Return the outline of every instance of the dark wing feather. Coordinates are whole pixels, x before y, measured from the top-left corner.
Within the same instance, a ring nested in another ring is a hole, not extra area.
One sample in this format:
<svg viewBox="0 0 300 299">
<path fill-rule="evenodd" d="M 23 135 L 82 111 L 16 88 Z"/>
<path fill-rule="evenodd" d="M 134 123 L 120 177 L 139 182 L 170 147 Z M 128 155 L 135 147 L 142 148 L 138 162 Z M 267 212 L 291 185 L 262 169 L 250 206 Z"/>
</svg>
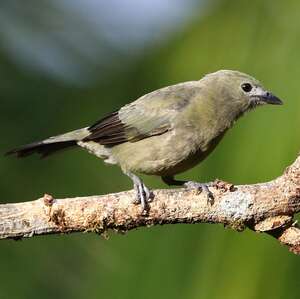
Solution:
<svg viewBox="0 0 300 299">
<path fill-rule="evenodd" d="M 83 141 L 94 141 L 107 146 L 112 146 L 126 142 L 133 142 L 156 135 L 160 135 L 172 129 L 175 118 L 185 110 L 189 105 L 191 101 L 199 92 L 200 87 L 197 82 L 186 82 L 154 91 L 123 107 L 119 111 L 115 112 L 104 118 L 87 129 L 91 132 Z"/>
<path fill-rule="evenodd" d="M 120 120 L 119 112 L 115 112 L 110 115 L 97 122 L 93 125 L 88 128 L 91 134 L 85 137 L 83 141 L 94 141 L 104 145 L 110 146 L 114 146 L 126 142 L 134 142 L 150 136 L 159 135 L 167 131 L 169 127 L 165 125 L 154 129 L 148 132 L 144 132 L 138 130 L 134 125 L 125 124 Z"/>
<path fill-rule="evenodd" d="M 93 125 L 88 128 L 91 134 L 87 136 L 83 141 L 95 141 L 100 143 L 100 144 L 113 146 L 127 141 L 126 134 L 125 125 L 121 121 L 118 116 L 118 112 L 115 112 L 110 115 L 97 122 Z"/>
</svg>

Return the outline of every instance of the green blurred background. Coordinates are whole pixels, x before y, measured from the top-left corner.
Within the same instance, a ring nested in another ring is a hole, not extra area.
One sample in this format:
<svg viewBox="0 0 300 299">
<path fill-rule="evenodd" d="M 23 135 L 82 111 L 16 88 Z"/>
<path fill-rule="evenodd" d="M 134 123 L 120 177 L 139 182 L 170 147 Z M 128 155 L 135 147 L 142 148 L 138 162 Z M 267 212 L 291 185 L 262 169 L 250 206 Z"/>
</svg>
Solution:
<svg viewBox="0 0 300 299">
<path fill-rule="evenodd" d="M 216 1 L 176 0 L 110 0 L 84 0 L 28 1 L 2 0 L 0 4 L 0 39 L 1 153 L 16 146 L 91 124 L 108 113 L 152 90 L 179 82 L 201 78 L 204 74 L 221 69 L 236 69 L 254 75 L 286 103 L 281 107 L 264 107 L 246 116 L 230 131 L 214 153 L 202 165 L 180 176 L 201 181 L 209 181 L 218 178 L 240 184 L 266 181 L 278 176 L 288 164 L 294 160 L 300 148 L 299 130 L 300 122 L 300 34 L 299 1 L 223 0 Z M 247 231 L 239 233 L 224 228 L 220 225 L 199 224 L 195 225 L 173 225 L 136 230 L 124 235 L 110 234 L 110 240 L 104 240 L 96 234 L 75 234 L 64 236 L 45 236 L 22 241 L 2 241 L 0 245 L 0 298 L 210 298 L 300 298 L 300 260 L 270 237 Z M 47 192 L 58 198 L 85 195 L 102 194 L 130 189 L 132 183 L 115 167 L 108 167 L 94 157 L 81 150 L 73 150 L 41 161 L 35 156 L 22 160 L 0 156 L 1 203 L 22 201 L 35 199 Z M 160 180 L 149 176 L 144 181 L 153 188 L 164 188 Z"/>
</svg>

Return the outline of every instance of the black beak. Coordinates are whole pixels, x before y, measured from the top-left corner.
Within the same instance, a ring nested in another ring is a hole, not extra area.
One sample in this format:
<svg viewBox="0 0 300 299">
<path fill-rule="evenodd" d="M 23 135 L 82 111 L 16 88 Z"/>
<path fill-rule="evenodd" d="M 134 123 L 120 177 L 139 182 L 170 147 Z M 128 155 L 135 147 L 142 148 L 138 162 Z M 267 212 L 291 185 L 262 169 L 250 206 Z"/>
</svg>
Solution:
<svg viewBox="0 0 300 299">
<path fill-rule="evenodd" d="M 278 105 L 282 105 L 283 103 L 280 99 L 271 93 L 270 92 L 266 92 L 262 95 L 260 95 L 261 101 L 267 103 L 267 104 Z"/>
</svg>

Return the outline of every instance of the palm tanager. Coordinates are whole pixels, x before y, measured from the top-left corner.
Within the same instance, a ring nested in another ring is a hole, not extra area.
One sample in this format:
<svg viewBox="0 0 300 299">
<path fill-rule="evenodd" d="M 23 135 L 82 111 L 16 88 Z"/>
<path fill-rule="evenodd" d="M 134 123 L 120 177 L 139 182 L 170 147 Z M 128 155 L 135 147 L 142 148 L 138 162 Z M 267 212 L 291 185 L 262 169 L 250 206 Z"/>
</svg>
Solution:
<svg viewBox="0 0 300 299">
<path fill-rule="evenodd" d="M 248 75 L 237 71 L 227 70 L 221 70 L 204 76 L 201 80 L 181 83 L 156 90 L 139 98 L 133 102 L 124 106 L 119 110 L 98 121 L 91 126 L 53 137 L 12 150 L 7 154 L 15 154 L 19 157 L 24 157 L 36 152 L 44 157 L 63 149 L 77 146 L 81 147 L 110 164 L 118 164 L 126 175 L 132 179 L 137 196 L 137 200 L 142 206 L 143 211 L 147 210 L 148 204 L 152 197 L 151 193 L 137 174 L 143 174 L 160 176 L 167 185 L 180 185 L 190 188 L 196 188 L 209 192 L 208 185 L 190 181 L 180 181 L 175 179 L 174 175 L 186 171 L 201 162 L 210 154 L 237 119 L 248 111 L 258 106 L 268 104 L 281 105 L 282 101 L 263 87 L 259 81 Z"/>
</svg>

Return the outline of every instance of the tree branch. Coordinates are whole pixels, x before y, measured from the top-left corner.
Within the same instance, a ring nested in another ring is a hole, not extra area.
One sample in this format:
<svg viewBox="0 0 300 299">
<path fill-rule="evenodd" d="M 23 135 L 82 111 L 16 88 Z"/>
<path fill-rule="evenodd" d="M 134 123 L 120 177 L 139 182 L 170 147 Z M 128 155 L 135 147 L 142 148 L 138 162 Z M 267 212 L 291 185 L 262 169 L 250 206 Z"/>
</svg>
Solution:
<svg viewBox="0 0 300 299">
<path fill-rule="evenodd" d="M 273 236 L 281 243 L 288 246 L 293 253 L 300 254 L 300 229 L 293 220 L 293 215 L 300 211 L 300 155 L 293 164 L 284 171 L 283 175 L 269 182 L 260 184 L 236 186 L 222 181 L 216 181 L 211 189 L 214 196 L 214 204 L 208 203 L 205 194 L 194 191 L 187 191 L 182 189 L 162 190 L 154 190 L 154 199 L 149 206 L 149 211 L 147 215 L 142 215 L 140 206 L 132 203 L 135 197 L 135 193 L 131 191 L 105 195 L 74 198 L 56 199 L 49 195 L 34 201 L 20 203 L 0 205 L 0 239 L 6 239 L 11 238 L 16 239 L 38 235 L 57 233 L 84 232 L 95 232 L 105 234 L 110 229 L 121 232 L 144 226 L 180 223 L 220 223 L 240 231 L 247 227 L 257 232 L 263 232 Z"/>
</svg>

